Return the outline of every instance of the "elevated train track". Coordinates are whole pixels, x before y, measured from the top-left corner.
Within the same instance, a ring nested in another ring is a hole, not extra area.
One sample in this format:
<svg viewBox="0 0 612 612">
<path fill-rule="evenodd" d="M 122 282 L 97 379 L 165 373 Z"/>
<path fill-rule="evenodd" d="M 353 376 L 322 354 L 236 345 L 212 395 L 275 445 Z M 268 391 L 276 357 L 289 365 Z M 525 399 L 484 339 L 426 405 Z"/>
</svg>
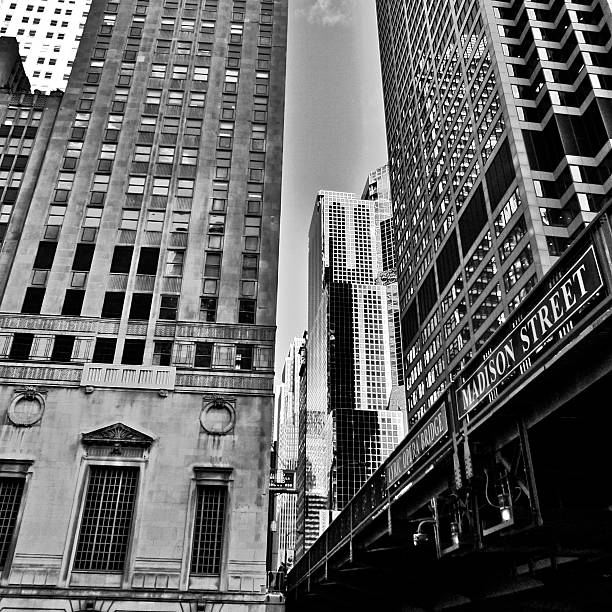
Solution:
<svg viewBox="0 0 612 612">
<path fill-rule="evenodd" d="M 287 602 L 289 611 L 383 610 L 387 611 L 482 610 L 508 611 L 555 610 L 612 610 L 612 206 L 606 207 L 474 358 L 443 395 L 288 574 Z"/>
</svg>

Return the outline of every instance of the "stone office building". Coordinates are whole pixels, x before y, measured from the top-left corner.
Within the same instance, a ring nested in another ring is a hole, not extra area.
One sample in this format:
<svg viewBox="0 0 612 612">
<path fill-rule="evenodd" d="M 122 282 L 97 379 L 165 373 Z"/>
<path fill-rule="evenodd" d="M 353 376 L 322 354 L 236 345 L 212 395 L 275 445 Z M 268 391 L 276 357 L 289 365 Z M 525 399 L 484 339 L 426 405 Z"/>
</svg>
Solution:
<svg viewBox="0 0 612 612">
<path fill-rule="evenodd" d="M 38 167 L 33 158 L 26 163 L 21 190 L 14 202 L 0 256 L 0 563 L 0 608 L 4 610 L 110 610 L 160 612 L 211 610 L 219 605 L 233 611 L 266 609 L 265 568 L 269 458 L 273 412 L 273 369 L 287 12 L 286 0 L 193 1 L 93 0 L 74 67 Z M 10 155 L 15 114 L 22 111 L 0 105 L 1 153 Z M 11 174 L 1 176 L 4 192 L 11 188 Z"/>
</svg>

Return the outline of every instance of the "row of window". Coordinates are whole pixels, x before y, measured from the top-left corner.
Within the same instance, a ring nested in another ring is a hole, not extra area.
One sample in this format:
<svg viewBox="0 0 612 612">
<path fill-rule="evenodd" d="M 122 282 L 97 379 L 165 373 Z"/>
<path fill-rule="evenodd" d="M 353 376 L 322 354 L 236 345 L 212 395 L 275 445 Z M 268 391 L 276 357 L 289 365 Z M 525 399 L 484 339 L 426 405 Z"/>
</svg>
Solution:
<svg viewBox="0 0 612 612">
<path fill-rule="evenodd" d="M 136 517 L 138 510 L 138 492 L 142 475 L 141 467 L 129 465 L 89 465 L 74 554 L 73 571 L 90 572 L 121 572 L 125 570 Z M 228 490 L 225 484 L 198 483 L 196 487 L 195 504 L 191 529 L 190 574 L 195 575 L 217 575 L 221 573 L 224 536 L 228 506 Z M 24 496 L 26 479 L 23 475 L 0 477 L 0 568 L 5 569 L 11 563 L 10 555 L 18 535 L 17 531 L 18 517 L 25 501 Z"/>
<path fill-rule="evenodd" d="M 251 345 L 235 345 L 217 344 L 210 342 L 196 342 L 193 353 L 189 359 L 195 368 L 225 368 L 249 371 L 254 367 L 255 346 Z M 33 333 L 16 333 L 13 337 L 13 341 L 7 358 L 11 360 L 24 361 L 35 358 L 32 353 L 35 337 Z M 49 359 L 53 362 L 70 362 L 73 358 L 77 336 L 67 335 L 56 335 L 53 339 L 53 345 Z M 144 339 L 125 338 L 120 364 L 127 365 L 143 365 L 146 343 Z M 117 338 L 99 337 L 95 342 L 92 363 L 114 363 L 117 346 Z M 153 365 L 166 366 L 173 365 L 174 341 L 156 340 L 153 346 Z M 180 363 L 185 368 L 190 364 Z"/>
</svg>

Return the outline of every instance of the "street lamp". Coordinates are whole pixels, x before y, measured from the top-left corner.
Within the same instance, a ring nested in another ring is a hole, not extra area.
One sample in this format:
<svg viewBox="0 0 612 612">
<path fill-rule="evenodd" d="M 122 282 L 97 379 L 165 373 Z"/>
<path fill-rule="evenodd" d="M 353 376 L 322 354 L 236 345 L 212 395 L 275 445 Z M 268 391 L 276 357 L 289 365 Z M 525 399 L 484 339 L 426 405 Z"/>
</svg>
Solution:
<svg viewBox="0 0 612 612">
<path fill-rule="evenodd" d="M 305 531 L 297 529 L 293 529 L 285 532 L 285 548 L 284 563 L 285 567 L 288 567 L 288 552 L 289 536 L 294 533 L 304 535 Z M 293 554 L 292 565 L 295 557 L 295 545 L 293 548 Z"/>
</svg>

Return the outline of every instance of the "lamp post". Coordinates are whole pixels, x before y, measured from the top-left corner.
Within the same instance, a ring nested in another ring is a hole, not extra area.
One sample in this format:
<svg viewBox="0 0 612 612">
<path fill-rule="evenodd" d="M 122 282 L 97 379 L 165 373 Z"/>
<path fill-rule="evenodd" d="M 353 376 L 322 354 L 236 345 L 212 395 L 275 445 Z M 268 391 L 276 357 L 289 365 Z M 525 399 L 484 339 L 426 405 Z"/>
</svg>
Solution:
<svg viewBox="0 0 612 612">
<path fill-rule="evenodd" d="M 292 533 L 304 535 L 304 530 L 293 529 L 285 532 L 285 546 L 284 563 L 285 567 L 288 567 L 288 550 L 289 538 Z M 295 546 L 292 548 L 294 557 L 295 557 Z M 292 565 L 295 559 L 292 559 Z"/>
</svg>

